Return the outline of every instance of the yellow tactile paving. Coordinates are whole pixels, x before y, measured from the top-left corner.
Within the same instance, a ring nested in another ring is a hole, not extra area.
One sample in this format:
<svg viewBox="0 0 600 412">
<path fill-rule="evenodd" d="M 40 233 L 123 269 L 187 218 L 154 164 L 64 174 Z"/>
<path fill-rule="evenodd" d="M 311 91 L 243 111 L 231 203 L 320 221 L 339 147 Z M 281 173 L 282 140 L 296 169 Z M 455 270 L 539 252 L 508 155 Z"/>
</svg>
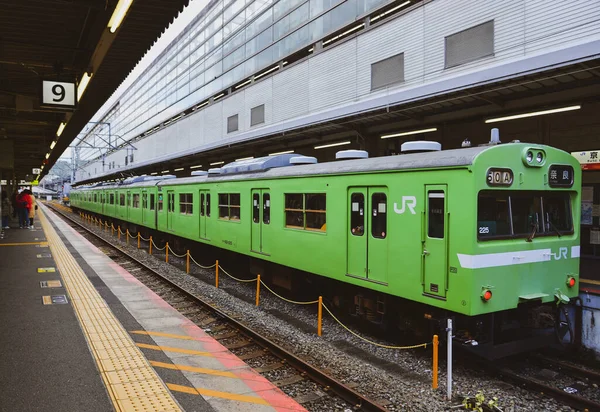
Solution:
<svg viewBox="0 0 600 412">
<path fill-rule="evenodd" d="M 116 411 L 182 411 L 172 395 L 120 323 L 115 317 L 68 250 L 54 229 L 47 220 L 42 209 L 39 214 L 40 220 L 65 288 L 89 345 Z"/>
</svg>

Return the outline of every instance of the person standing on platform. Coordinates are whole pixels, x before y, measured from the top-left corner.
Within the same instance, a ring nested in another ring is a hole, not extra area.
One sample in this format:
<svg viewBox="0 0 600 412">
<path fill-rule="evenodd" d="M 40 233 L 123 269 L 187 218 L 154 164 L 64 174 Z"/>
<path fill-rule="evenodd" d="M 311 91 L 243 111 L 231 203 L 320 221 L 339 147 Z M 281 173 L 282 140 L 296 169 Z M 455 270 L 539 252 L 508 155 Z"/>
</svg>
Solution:
<svg viewBox="0 0 600 412">
<path fill-rule="evenodd" d="M 2 210 L 2 228 L 7 229 L 9 228 L 9 218 L 11 214 L 12 208 L 11 202 L 6 191 L 2 191 L 1 198 L 2 196 L 1 202 L 2 202 L 1 206 Z"/>
<path fill-rule="evenodd" d="M 11 194 L 12 213 L 12 217 L 15 218 L 17 218 L 17 214 L 18 208 L 17 209 L 16 199 L 18 195 L 18 193 L 16 189 L 13 192 L 12 196 Z"/>
<path fill-rule="evenodd" d="M 37 206 L 34 195 L 33 195 L 32 191 L 28 189 L 25 191 L 29 197 L 30 202 L 29 203 L 30 207 L 28 210 L 29 224 L 29 228 L 31 229 L 35 228 L 33 224 L 35 215 L 35 210 L 37 210 Z"/>
<path fill-rule="evenodd" d="M 30 201 L 29 196 L 24 190 L 16 197 L 16 202 L 18 210 L 19 222 L 19 228 L 29 228 L 29 209 Z"/>
</svg>

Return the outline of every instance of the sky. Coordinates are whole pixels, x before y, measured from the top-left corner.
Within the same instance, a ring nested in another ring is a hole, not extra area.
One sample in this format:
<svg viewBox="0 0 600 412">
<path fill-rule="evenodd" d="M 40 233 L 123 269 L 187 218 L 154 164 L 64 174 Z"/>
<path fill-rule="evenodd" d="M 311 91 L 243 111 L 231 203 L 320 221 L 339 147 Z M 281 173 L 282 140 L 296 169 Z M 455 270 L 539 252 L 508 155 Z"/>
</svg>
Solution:
<svg viewBox="0 0 600 412">
<path fill-rule="evenodd" d="M 205 7 L 209 2 L 209 0 L 190 0 L 188 6 L 184 8 L 174 21 L 158 39 L 150 49 L 138 63 L 132 71 L 100 109 L 92 118 L 91 121 L 100 121 L 106 111 L 110 109 L 119 99 L 119 98 L 133 83 L 144 71 L 169 45 Z M 67 148 L 60 157 L 60 160 L 70 161 L 72 154 L 71 148 Z M 92 76 L 91 82 L 94 81 Z"/>
</svg>

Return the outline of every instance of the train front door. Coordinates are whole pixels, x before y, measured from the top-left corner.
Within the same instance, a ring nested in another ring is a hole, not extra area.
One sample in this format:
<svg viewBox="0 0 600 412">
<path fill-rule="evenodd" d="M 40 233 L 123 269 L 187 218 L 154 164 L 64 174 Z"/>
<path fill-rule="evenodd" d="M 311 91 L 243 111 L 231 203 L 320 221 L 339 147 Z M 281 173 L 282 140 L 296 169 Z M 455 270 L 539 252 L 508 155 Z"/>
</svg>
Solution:
<svg viewBox="0 0 600 412">
<path fill-rule="evenodd" d="M 175 195 L 173 191 L 167 191 L 167 229 L 169 230 L 173 230 L 173 217 L 175 210 Z"/>
<path fill-rule="evenodd" d="M 268 233 L 270 225 L 270 196 L 269 189 L 254 189 L 251 191 L 252 203 L 252 213 L 251 236 L 251 251 L 267 255 L 269 254 Z"/>
<path fill-rule="evenodd" d="M 347 265 L 347 275 L 361 278 L 380 283 L 387 283 L 388 260 L 387 205 L 387 187 L 356 187 L 348 189 L 348 202 Z"/>
<path fill-rule="evenodd" d="M 438 297 L 445 297 L 447 288 L 448 264 L 448 234 L 447 193 L 447 185 L 425 185 L 425 196 L 424 229 L 422 232 L 422 238 L 423 250 L 422 254 L 423 286 L 423 292 L 428 295 L 432 295 Z"/>
<path fill-rule="evenodd" d="M 211 211 L 210 202 L 210 191 L 206 190 L 199 190 L 200 208 L 199 231 L 199 238 L 209 240 L 208 234 L 209 232 L 207 227 L 210 222 L 210 215 Z"/>
</svg>

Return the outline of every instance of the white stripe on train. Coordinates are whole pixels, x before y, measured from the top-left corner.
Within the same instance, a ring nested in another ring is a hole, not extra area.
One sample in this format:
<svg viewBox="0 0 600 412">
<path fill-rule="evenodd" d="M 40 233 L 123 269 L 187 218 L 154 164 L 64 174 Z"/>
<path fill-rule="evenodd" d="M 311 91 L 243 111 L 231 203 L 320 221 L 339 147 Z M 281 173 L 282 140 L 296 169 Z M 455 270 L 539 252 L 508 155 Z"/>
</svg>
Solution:
<svg viewBox="0 0 600 412">
<path fill-rule="evenodd" d="M 570 257 L 568 254 L 568 247 L 561 247 L 555 253 L 550 249 L 544 249 L 525 251 L 521 251 L 475 255 L 457 254 L 461 267 L 467 269 L 474 269 L 498 267 L 540 262 L 573 258 L 580 258 L 580 246 L 572 246 Z"/>
</svg>

